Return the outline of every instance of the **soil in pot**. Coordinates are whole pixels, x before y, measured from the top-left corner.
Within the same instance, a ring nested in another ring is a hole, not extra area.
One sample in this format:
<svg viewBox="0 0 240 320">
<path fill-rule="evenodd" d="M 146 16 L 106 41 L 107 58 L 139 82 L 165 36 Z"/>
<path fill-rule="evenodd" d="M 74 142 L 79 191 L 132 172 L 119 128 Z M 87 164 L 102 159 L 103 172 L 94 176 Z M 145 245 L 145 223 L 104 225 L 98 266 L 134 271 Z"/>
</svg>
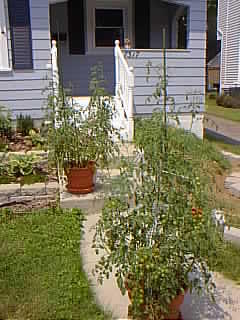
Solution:
<svg viewBox="0 0 240 320">
<path fill-rule="evenodd" d="M 82 168 L 74 167 L 69 169 L 68 168 L 67 175 L 68 182 L 67 186 L 67 190 L 71 193 L 78 194 L 85 194 L 90 193 L 94 191 L 94 180 L 93 182 L 94 174 L 94 170 L 90 167 Z"/>
</svg>

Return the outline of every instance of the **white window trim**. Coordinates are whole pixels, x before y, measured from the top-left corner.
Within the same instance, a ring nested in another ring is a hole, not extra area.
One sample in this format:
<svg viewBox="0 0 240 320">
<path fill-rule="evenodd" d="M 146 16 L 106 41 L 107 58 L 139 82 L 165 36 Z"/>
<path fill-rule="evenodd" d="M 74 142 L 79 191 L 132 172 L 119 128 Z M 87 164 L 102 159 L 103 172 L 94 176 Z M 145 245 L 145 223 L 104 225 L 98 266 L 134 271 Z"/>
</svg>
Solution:
<svg viewBox="0 0 240 320">
<path fill-rule="evenodd" d="M 95 47 L 95 9 L 118 9 L 123 10 L 123 15 L 124 15 L 123 19 L 124 35 L 125 39 L 128 38 L 132 44 L 133 36 L 133 32 L 132 25 L 133 27 L 132 14 L 132 0 L 118 0 L 112 1 L 106 0 L 102 1 L 98 0 L 86 0 L 87 31 L 86 50 L 86 54 L 113 54 L 114 43 L 112 47 Z"/>
<path fill-rule="evenodd" d="M 8 46 L 8 37 L 7 18 L 7 12 L 6 1 L 4 0 L 0 0 L 0 72 L 5 71 L 10 71 L 9 57 Z"/>
</svg>

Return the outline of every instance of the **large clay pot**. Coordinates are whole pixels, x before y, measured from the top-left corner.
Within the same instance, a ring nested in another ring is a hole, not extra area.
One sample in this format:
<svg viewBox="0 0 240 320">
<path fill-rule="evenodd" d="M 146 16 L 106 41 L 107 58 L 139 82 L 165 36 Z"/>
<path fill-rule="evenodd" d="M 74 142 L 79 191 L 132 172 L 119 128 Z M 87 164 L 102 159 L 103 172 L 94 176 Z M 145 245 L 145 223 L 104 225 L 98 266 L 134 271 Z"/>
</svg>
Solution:
<svg viewBox="0 0 240 320">
<path fill-rule="evenodd" d="M 166 315 L 164 315 L 164 320 L 183 320 L 180 309 L 184 301 L 184 296 L 187 291 L 187 288 L 184 293 L 180 293 L 178 296 L 173 299 L 169 306 L 169 313 Z M 128 292 L 128 295 L 131 302 L 132 296 L 131 290 L 129 287 L 128 282 L 126 279 L 125 284 L 126 288 Z M 132 320 L 131 315 L 132 317 L 131 305 L 130 305 L 128 309 L 128 315 Z M 144 314 L 144 310 L 146 310 L 146 305 L 142 304 L 141 308 Z M 150 318 L 146 315 L 140 320 L 147 320 Z M 162 314 L 160 315 L 159 313 L 159 319 L 162 319 Z"/>
<path fill-rule="evenodd" d="M 93 182 L 94 175 L 94 171 L 91 165 L 90 167 L 82 168 L 74 167 L 67 170 L 67 178 L 68 180 L 67 189 L 70 193 L 79 194 L 85 194 L 93 192 L 94 188 L 94 180 Z"/>
</svg>

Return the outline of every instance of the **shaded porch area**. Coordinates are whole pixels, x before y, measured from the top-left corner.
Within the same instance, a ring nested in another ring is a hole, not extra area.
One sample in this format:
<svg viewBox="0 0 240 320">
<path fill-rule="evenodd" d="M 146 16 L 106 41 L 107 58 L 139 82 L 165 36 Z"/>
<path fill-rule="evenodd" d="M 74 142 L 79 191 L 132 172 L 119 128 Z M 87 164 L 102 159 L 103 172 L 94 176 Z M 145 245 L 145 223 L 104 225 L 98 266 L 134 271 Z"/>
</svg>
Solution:
<svg viewBox="0 0 240 320">
<path fill-rule="evenodd" d="M 78 0 L 60 1 L 50 1 L 50 24 L 51 38 L 57 41 L 58 47 L 59 71 L 62 84 L 73 96 L 89 96 L 89 85 L 91 68 L 98 63 L 103 64 L 105 82 L 105 86 L 110 94 L 114 94 L 116 82 L 114 51 L 114 46 L 115 40 L 120 40 L 120 48 L 135 49 L 161 49 L 163 45 L 162 34 L 163 27 L 166 31 L 166 45 L 167 49 L 185 49 L 188 45 L 189 23 L 189 10 L 187 6 L 176 4 L 172 1 L 154 0 L 139 1 L 135 0 L 102 1 L 96 0 Z"/>
</svg>

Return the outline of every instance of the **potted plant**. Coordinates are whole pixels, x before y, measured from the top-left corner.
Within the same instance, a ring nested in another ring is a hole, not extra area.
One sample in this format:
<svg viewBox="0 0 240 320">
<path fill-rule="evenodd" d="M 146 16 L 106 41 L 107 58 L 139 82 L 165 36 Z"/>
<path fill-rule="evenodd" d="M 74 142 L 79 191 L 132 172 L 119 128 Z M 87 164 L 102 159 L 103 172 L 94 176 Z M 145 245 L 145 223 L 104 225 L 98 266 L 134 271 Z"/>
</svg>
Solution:
<svg viewBox="0 0 240 320">
<path fill-rule="evenodd" d="M 95 67 L 92 72 L 92 79 L 90 84 L 90 88 L 92 95 L 88 106 L 84 108 L 76 104 L 73 99 L 65 94 L 63 90 L 59 90 L 58 95 L 51 98 L 49 103 L 52 117 L 52 125 L 49 131 L 50 150 L 53 156 L 54 161 L 61 175 L 64 170 L 67 180 L 67 188 L 69 192 L 83 194 L 94 191 L 94 176 L 96 172 L 96 167 L 102 165 L 106 165 L 110 158 L 115 155 L 118 149 L 117 144 L 113 142 L 118 133 L 114 128 L 112 124 L 114 105 L 112 97 L 108 95 L 101 85 L 102 80 L 99 80 L 99 67 Z"/>
<path fill-rule="evenodd" d="M 196 290 L 200 293 L 205 289 L 212 295 L 214 287 L 210 270 L 213 266 L 216 256 L 216 248 L 221 240 L 221 235 L 215 224 L 211 214 L 210 179 L 206 165 L 207 161 L 191 152 L 188 142 L 196 143 L 195 149 L 201 152 L 201 142 L 196 138 L 178 129 L 167 127 L 162 120 L 162 113 L 156 112 L 151 119 L 139 121 L 137 125 L 136 144 L 138 148 L 136 160 L 130 164 L 126 162 L 122 164 L 118 187 L 111 196 L 107 198 L 100 218 L 96 226 L 96 231 L 93 243 L 96 253 L 102 255 L 94 268 L 100 282 L 114 270 L 118 285 L 124 295 L 127 290 L 131 301 L 128 314 L 134 319 L 154 320 L 159 319 L 181 319 L 179 307 L 187 290 Z"/>
</svg>

